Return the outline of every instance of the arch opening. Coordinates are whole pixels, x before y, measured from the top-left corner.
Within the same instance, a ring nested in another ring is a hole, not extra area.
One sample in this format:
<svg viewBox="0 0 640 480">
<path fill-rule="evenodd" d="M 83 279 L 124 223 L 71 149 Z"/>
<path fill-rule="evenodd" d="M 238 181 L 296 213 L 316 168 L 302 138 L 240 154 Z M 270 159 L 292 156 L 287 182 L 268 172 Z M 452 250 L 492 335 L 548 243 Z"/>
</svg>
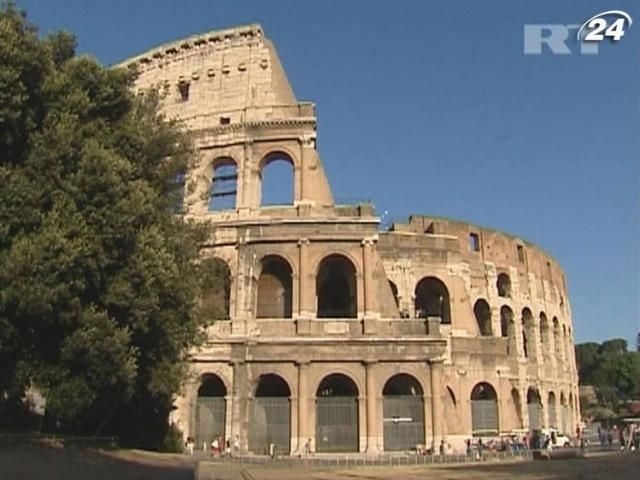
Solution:
<svg viewBox="0 0 640 480">
<path fill-rule="evenodd" d="M 425 439 L 424 420 L 424 410 L 423 389 L 415 377 L 407 374 L 399 374 L 390 378 L 386 383 L 383 389 L 383 434 L 385 451 L 414 450 L 418 444 L 423 444 Z"/>
<path fill-rule="evenodd" d="M 249 426 L 249 450 L 255 453 L 268 454 L 271 443 L 275 445 L 276 453 L 288 454 L 290 450 L 291 418 L 291 391 L 286 381 L 277 374 L 266 374 L 261 376 L 256 387 L 255 396 L 252 402 L 251 415 L 251 422 Z"/>
<path fill-rule="evenodd" d="M 503 306 L 500 311 L 501 321 L 501 335 L 503 338 L 507 338 L 507 355 L 517 355 L 517 351 L 516 332 L 513 312 L 509 306 Z"/>
<path fill-rule="evenodd" d="M 492 336 L 491 309 L 487 301 L 483 299 L 480 299 L 475 302 L 474 307 L 474 313 L 481 336 Z"/>
<path fill-rule="evenodd" d="M 231 273 L 227 263 L 218 258 L 204 258 L 199 266 L 201 273 L 200 280 L 200 304 L 203 311 L 208 317 L 215 319 L 230 319 L 230 313 Z"/>
<path fill-rule="evenodd" d="M 486 382 L 482 382 L 475 385 L 471 393 L 472 436 L 478 436 L 497 435 L 499 431 L 498 424 L 498 414 L 497 395 L 493 386 Z"/>
<path fill-rule="evenodd" d="M 497 285 L 498 296 L 507 298 L 511 298 L 511 281 L 509 276 L 505 273 L 500 273 L 497 278 L 496 287 Z"/>
<path fill-rule="evenodd" d="M 358 389 L 353 380 L 343 374 L 332 374 L 322 380 L 316 392 L 316 451 L 321 452 L 358 452 L 359 434 Z"/>
<path fill-rule="evenodd" d="M 262 261 L 262 269 L 258 281 L 256 318 L 292 318 L 292 299 L 293 291 L 292 270 L 288 262 L 281 257 L 275 255 L 266 257 Z"/>
<path fill-rule="evenodd" d="M 236 209 L 237 183 L 238 177 L 237 166 L 233 159 L 229 158 L 222 158 L 216 160 L 213 165 L 213 172 L 212 181 L 209 198 L 208 211 L 214 211 Z"/>
<path fill-rule="evenodd" d="M 317 312 L 317 318 L 357 318 L 357 287 L 356 270 L 352 262 L 347 258 L 338 254 L 334 254 L 322 259 L 316 278 Z"/>
<path fill-rule="evenodd" d="M 267 156 L 261 163 L 262 168 L 260 173 L 261 185 L 261 206 L 289 205 L 293 205 L 294 201 L 294 165 L 292 160 L 287 154 L 280 152 L 275 152 Z"/>
<path fill-rule="evenodd" d="M 446 286 L 442 281 L 435 277 L 425 277 L 418 282 L 415 291 L 415 318 L 421 318 L 436 317 L 440 318 L 442 324 L 451 324 L 450 307 L 450 299 L 448 290 Z"/>
<path fill-rule="evenodd" d="M 536 360 L 535 336 L 534 332 L 535 328 L 532 314 L 529 308 L 525 307 L 522 311 L 522 325 L 523 347 L 523 353 L 525 358 L 529 358 L 534 361 Z"/>
<path fill-rule="evenodd" d="M 198 389 L 195 410 L 195 439 L 198 445 L 205 443 L 209 446 L 215 438 L 224 438 L 225 432 L 226 404 L 225 397 L 227 393 L 226 387 L 218 375 L 211 374 L 207 374 L 202 377 L 201 383 Z"/>
</svg>

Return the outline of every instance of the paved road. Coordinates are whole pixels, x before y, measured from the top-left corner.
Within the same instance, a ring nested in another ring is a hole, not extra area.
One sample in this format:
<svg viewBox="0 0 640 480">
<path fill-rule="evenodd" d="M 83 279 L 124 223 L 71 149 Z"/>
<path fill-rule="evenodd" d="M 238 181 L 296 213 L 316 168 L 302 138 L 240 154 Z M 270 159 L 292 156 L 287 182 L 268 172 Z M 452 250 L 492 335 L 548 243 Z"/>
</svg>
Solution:
<svg viewBox="0 0 640 480">
<path fill-rule="evenodd" d="M 362 467 L 346 469 L 306 469 L 302 466 L 289 466 L 285 468 L 274 466 L 248 466 L 242 471 L 244 479 L 259 480 L 423 480 L 473 480 L 477 479 L 508 480 L 516 479 L 521 480 L 640 480 L 640 454 L 600 454 L 590 456 L 585 459 L 574 459 L 543 461 L 490 462 L 479 464 L 444 465 L 376 467 Z M 217 480 L 224 478 L 215 476 L 221 466 L 210 463 L 202 463 L 200 469 L 199 480 Z"/>
<path fill-rule="evenodd" d="M 194 462 L 157 459 L 129 455 L 124 458 L 81 450 L 45 447 L 33 445 L 22 445 L 8 448 L 0 447 L 0 480 L 193 480 Z"/>
</svg>

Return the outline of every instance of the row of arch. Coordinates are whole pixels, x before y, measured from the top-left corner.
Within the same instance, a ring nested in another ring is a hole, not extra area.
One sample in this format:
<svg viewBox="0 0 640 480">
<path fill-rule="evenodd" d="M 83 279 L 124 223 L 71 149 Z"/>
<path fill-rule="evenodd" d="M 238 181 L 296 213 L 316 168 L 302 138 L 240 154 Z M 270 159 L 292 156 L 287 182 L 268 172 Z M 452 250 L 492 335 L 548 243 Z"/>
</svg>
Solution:
<svg viewBox="0 0 640 480">
<path fill-rule="evenodd" d="M 288 154 L 280 151 L 268 153 L 259 162 L 260 199 L 260 205 L 292 205 L 294 201 L 294 162 Z M 230 157 L 219 157 L 213 161 L 211 183 L 209 194 L 208 211 L 218 211 L 236 208 L 238 187 L 238 169 L 236 161 Z"/>
<path fill-rule="evenodd" d="M 331 373 L 320 380 L 315 392 L 315 427 L 316 451 L 321 452 L 359 451 L 359 390 L 353 379 L 343 373 Z M 388 451 L 397 450 L 410 450 L 425 442 L 425 418 L 424 391 L 419 381 L 412 374 L 400 373 L 388 378 L 382 389 L 384 450 Z M 289 452 L 291 435 L 291 389 L 282 377 L 272 372 L 260 376 L 254 390 L 249 415 L 248 450 L 263 454 L 270 444 L 275 444 L 279 452 Z M 202 377 L 202 382 L 198 390 L 195 415 L 194 435 L 200 444 L 225 435 L 225 411 L 227 388 L 218 375 L 208 374 Z M 476 436 L 498 435 L 500 430 L 498 394 L 489 382 L 480 382 L 473 387 L 469 397 L 471 412 L 472 434 Z M 527 391 L 527 406 L 530 429 L 541 429 L 544 423 L 552 428 L 560 428 L 564 431 L 570 428 L 569 409 L 573 402 L 570 395 L 568 405 L 563 392 L 560 398 L 561 420 L 559 425 L 555 392 L 548 392 L 548 421 L 544 422 L 542 404 L 538 390 L 532 387 Z M 515 387 L 511 393 L 511 400 L 516 409 L 522 427 L 520 395 Z M 446 388 L 456 406 L 456 400 L 451 389 Z"/>
<path fill-rule="evenodd" d="M 355 318 L 357 314 L 358 275 L 353 262 L 342 254 L 330 254 L 323 258 L 318 265 L 316 279 L 317 318 Z M 261 259 L 261 268 L 257 283 L 256 318 L 291 318 L 293 313 L 293 270 L 288 260 L 279 255 L 267 255 Z M 443 324 L 451 324 L 451 310 L 449 290 L 438 277 L 428 276 L 421 279 L 416 285 L 414 303 L 416 318 L 439 317 Z M 204 302 L 215 306 L 220 318 L 229 318 L 231 283 L 231 272 L 227 264 L 220 258 L 207 259 L 211 268 L 217 272 L 219 281 L 204 297 Z M 552 345 L 549 331 L 553 332 L 556 357 L 568 358 L 568 347 L 566 343 L 571 339 L 571 329 L 560 323 L 557 317 L 553 317 L 551 325 L 543 311 L 539 315 L 540 338 L 545 352 Z M 492 310 L 487 300 L 481 298 L 476 301 L 473 307 L 474 316 L 481 336 L 494 336 L 492 320 Z M 509 349 L 512 354 L 516 353 L 514 312 L 505 304 L 500 310 L 500 336 L 510 339 Z M 522 337 L 523 353 L 526 358 L 535 354 L 535 350 L 528 347 L 533 344 L 535 326 L 531 310 L 526 306 L 522 311 Z M 390 280 L 389 285 L 397 306 L 399 306 L 398 287 Z"/>
<path fill-rule="evenodd" d="M 357 318 L 357 309 L 358 275 L 354 263 L 343 254 L 330 254 L 323 258 L 318 265 L 316 278 L 317 318 Z M 293 270 L 290 263 L 281 255 L 267 255 L 261 259 L 261 267 L 257 282 L 256 318 L 291 318 L 293 311 Z M 439 317 L 444 324 L 451 323 L 449 291 L 443 282 L 435 277 L 425 277 L 419 281 L 416 287 L 415 305 L 417 318 Z M 229 318 L 230 312 L 231 273 L 227 263 L 217 258 L 212 258 L 207 260 L 211 269 L 216 271 L 221 280 L 216 288 L 211 288 L 203 298 L 203 302 L 219 315 L 219 318 Z M 396 285 L 390 282 L 390 288 L 398 302 Z"/>
<path fill-rule="evenodd" d="M 498 274 L 496 281 L 496 289 L 499 297 L 508 298 L 512 298 L 512 289 L 511 280 L 508 274 L 503 272 Z M 562 308 L 564 308 L 564 297 L 560 294 L 559 305 Z"/>
<path fill-rule="evenodd" d="M 539 331 L 543 352 L 548 352 L 553 337 L 556 357 L 562 359 L 570 359 L 571 329 L 560 323 L 557 317 L 553 317 L 550 324 L 544 311 L 539 313 Z M 524 307 L 521 313 L 522 335 L 522 352 L 524 357 L 535 359 L 536 349 L 530 347 L 534 343 L 536 326 L 533 315 L 529 307 Z M 513 310 L 505 305 L 500 308 L 500 336 L 510 339 L 508 346 L 510 353 L 517 354 L 516 337 L 516 329 Z M 474 313 L 481 336 L 493 336 L 491 308 L 487 301 L 479 298 L 474 305 Z"/>
</svg>

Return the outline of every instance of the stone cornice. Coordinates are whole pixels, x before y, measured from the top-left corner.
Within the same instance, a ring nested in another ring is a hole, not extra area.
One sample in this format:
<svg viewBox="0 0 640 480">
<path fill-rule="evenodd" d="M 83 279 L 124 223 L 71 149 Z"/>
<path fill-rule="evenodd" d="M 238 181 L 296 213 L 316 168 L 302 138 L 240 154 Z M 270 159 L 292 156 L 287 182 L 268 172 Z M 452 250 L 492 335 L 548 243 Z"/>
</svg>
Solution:
<svg viewBox="0 0 640 480">
<path fill-rule="evenodd" d="M 188 133 L 195 137 L 199 137 L 211 135 L 219 135 L 231 132 L 243 131 L 254 129 L 279 129 L 285 127 L 316 126 L 316 117 L 301 117 L 297 118 L 293 118 L 262 120 L 243 122 L 225 125 L 218 125 L 210 127 L 198 129 L 189 129 Z"/>
</svg>

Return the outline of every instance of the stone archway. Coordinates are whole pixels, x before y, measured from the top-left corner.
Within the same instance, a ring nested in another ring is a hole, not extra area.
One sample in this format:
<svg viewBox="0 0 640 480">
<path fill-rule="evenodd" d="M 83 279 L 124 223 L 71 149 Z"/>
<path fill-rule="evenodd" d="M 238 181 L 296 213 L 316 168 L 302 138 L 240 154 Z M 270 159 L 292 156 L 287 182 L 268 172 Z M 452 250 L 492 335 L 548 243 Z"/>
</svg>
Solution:
<svg viewBox="0 0 640 480">
<path fill-rule="evenodd" d="M 359 433 L 358 388 L 352 379 L 342 374 L 331 374 L 322 380 L 316 392 L 316 451 L 321 452 L 357 452 L 359 448 Z"/>
<path fill-rule="evenodd" d="M 499 432 L 498 415 L 498 401 L 496 392 L 492 385 L 486 382 L 482 382 L 475 385 L 471 393 L 471 407 L 472 429 L 472 434 L 476 436 L 497 435 Z"/>
<path fill-rule="evenodd" d="M 206 444 L 207 449 L 215 438 L 220 438 L 224 439 L 225 433 L 226 403 L 225 398 L 227 390 L 222 380 L 216 374 L 207 374 L 202 377 L 202 381 L 198 390 L 195 411 L 195 437 L 196 445 L 201 445 Z"/>
<path fill-rule="evenodd" d="M 261 376 L 257 385 L 251 408 L 251 420 L 249 426 L 249 450 L 255 453 L 262 454 L 269 453 L 271 443 L 275 446 L 277 453 L 286 454 L 290 453 L 291 411 L 291 391 L 286 381 L 280 376 L 273 374 L 267 374 Z"/>
<path fill-rule="evenodd" d="M 276 255 L 269 255 L 262 260 L 262 269 L 258 280 L 257 289 L 257 299 L 256 318 L 292 318 L 292 271 L 291 267 L 287 261 L 281 257 Z"/>
<path fill-rule="evenodd" d="M 356 270 L 353 264 L 347 257 L 337 254 L 332 254 L 323 259 L 320 264 L 316 278 L 317 308 L 317 318 L 357 318 L 357 287 Z"/>
<path fill-rule="evenodd" d="M 390 378 L 386 383 L 383 390 L 383 423 L 384 451 L 401 450 L 414 450 L 418 444 L 423 444 L 425 439 L 423 390 L 420 384 L 413 376 L 406 374 L 399 374 Z"/>
</svg>

